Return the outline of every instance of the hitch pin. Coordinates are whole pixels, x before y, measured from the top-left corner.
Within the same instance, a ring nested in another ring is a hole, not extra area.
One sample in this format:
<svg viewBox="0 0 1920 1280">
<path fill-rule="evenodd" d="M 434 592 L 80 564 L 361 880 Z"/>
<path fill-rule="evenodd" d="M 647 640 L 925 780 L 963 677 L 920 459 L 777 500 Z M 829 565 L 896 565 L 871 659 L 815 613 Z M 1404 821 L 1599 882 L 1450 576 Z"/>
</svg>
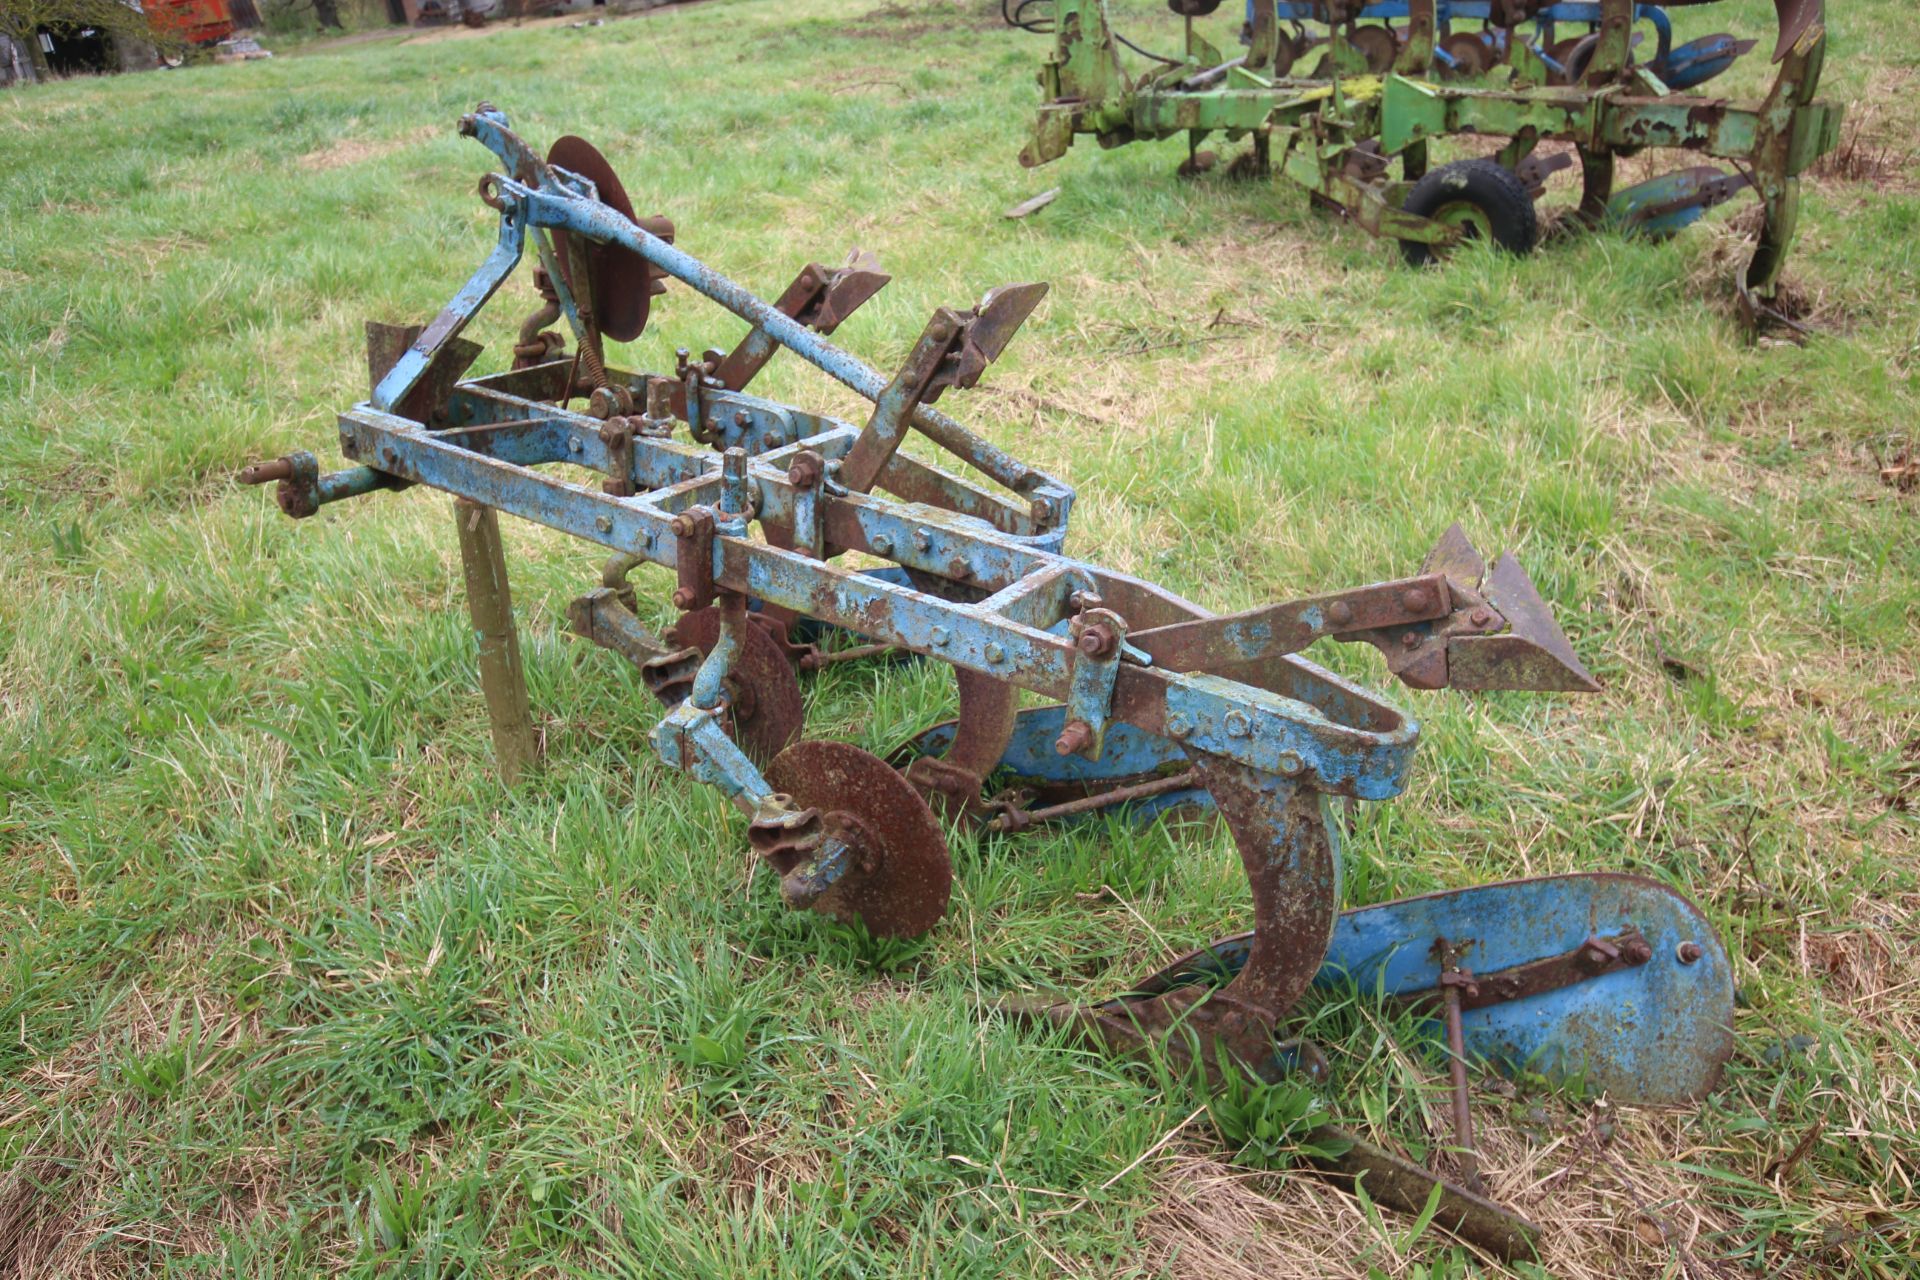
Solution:
<svg viewBox="0 0 1920 1280">
<path fill-rule="evenodd" d="M 282 457 L 277 459 L 250 464 L 241 469 L 237 476 L 238 482 L 245 485 L 260 485 L 288 479 L 292 476 L 293 465 L 291 457 Z"/>
</svg>

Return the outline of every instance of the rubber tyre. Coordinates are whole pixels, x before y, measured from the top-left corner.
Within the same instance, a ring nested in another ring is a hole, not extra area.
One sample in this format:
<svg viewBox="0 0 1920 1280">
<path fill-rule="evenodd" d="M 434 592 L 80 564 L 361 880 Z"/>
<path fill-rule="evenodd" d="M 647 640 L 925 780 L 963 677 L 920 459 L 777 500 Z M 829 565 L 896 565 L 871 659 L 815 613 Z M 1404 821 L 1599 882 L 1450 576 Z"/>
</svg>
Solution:
<svg viewBox="0 0 1920 1280">
<path fill-rule="evenodd" d="M 1519 256 L 1531 252 L 1538 243 L 1538 220 L 1533 200 L 1516 175 L 1493 160 L 1478 158 L 1452 162 L 1426 173 L 1412 188 L 1403 206 L 1405 212 L 1424 217 L 1444 216 L 1449 211 L 1472 218 L 1499 248 Z M 1403 256 L 1410 265 L 1421 266 L 1440 260 L 1442 253 L 1433 246 L 1419 241 L 1400 240 Z"/>
</svg>

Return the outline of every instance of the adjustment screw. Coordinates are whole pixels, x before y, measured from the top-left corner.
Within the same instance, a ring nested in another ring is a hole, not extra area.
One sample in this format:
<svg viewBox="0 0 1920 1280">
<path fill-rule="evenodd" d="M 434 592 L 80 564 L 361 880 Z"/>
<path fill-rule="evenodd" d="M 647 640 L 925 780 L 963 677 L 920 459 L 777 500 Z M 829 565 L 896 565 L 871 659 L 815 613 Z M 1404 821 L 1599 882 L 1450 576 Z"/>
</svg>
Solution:
<svg viewBox="0 0 1920 1280">
<path fill-rule="evenodd" d="M 1296 751 L 1286 750 L 1279 755 L 1277 763 L 1281 772 L 1286 775 L 1291 776 L 1299 774 L 1305 767 L 1303 759 Z"/>
<path fill-rule="evenodd" d="M 1003 647 L 999 643 L 991 642 L 984 647 L 984 657 L 989 664 L 998 664 L 1006 660 L 1006 653 Z"/>
<path fill-rule="evenodd" d="M 1682 965 L 1690 965 L 1695 963 L 1703 957 L 1705 951 L 1697 941 L 1682 941 L 1676 948 L 1676 958 Z"/>
<path fill-rule="evenodd" d="M 1224 719 L 1224 727 L 1228 737 L 1239 738 L 1249 737 L 1251 731 L 1251 725 L 1249 719 L 1244 712 L 1238 710 L 1228 711 Z"/>
</svg>

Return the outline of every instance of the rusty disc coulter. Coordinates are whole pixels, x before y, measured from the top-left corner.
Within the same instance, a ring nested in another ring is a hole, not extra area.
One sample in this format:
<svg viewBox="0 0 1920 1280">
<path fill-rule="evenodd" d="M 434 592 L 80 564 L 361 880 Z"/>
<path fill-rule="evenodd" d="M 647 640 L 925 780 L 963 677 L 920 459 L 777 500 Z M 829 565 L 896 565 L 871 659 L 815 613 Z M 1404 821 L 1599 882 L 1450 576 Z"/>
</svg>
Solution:
<svg viewBox="0 0 1920 1280">
<path fill-rule="evenodd" d="M 826 838 L 846 846 L 844 873 L 805 905 L 842 921 L 859 920 L 875 937 L 910 938 L 925 934 L 945 915 L 951 891 L 952 869 L 945 837 L 927 802 L 902 776 L 877 757 L 847 743 L 817 740 L 798 742 L 781 753 L 767 769 L 767 781 L 801 808 L 818 811 Z"/>
<path fill-rule="evenodd" d="M 1341 863 L 1329 799 L 1386 800 L 1403 789 L 1419 729 L 1395 704 L 1300 657 L 1313 642 L 1366 644 L 1408 689 L 1597 689 L 1518 561 L 1486 559 L 1455 526 L 1414 574 L 1222 615 L 1063 551 L 1073 491 L 1002 452 L 933 406 L 945 390 L 972 387 L 1042 300 L 1044 285 L 1009 285 L 968 308 L 937 308 L 894 374 L 874 370 L 824 336 L 888 279 L 858 249 L 837 269 L 809 263 L 771 304 L 671 245 L 663 221 L 637 219 L 611 166 L 586 142 L 565 138 L 542 160 L 485 104 L 461 125 L 501 161 L 484 194 L 501 215 L 501 244 L 432 324 L 376 328 L 371 399 L 342 414 L 342 449 L 357 465 L 325 475 L 307 453 L 248 469 L 244 480 L 277 483 L 287 513 L 417 485 L 564 530 L 611 553 L 603 584 L 573 603 L 572 629 L 636 666 L 666 709 L 650 739 L 663 764 L 728 795 L 786 902 L 897 939 L 940 928 L 954 877 L 944 826 L 1008 831 L 1124 810 L 1143 823 L 1174 807 L 1215 809 L 1231 833 L 1253 900 L 1252 930 L 1208 945 L 1112 1000 L 1010 1000 L 1027 1015 L 1075 1028 L 1120 1054 L 1156 1053 L 1210 1075 L 1312 1073 L 1320 1054 L 1288 1033 L 1295 1005 L 1312 987 L 1351 983 L 1416 1012 L 1461 1082 L 1469 1067 L 1603 1078 L 1622 1100 L 1685 1101 L 1711 1090 L 1731 1049 L 1732 986 L 1726 952 L 1698 912 L 1666 887 L 1623 875 L 1564 876 L 1470 889 L 1341 913 Z M 868 657 L 941 661 L 956 672 L 960 713 L 887 761 L 849 744 L 805 738 L 800 673 Z M 1527 1253 L 1535 1229 L 1479 1194 L 1463 1102 L 1459 1162 L 1438 1172 L 1343 1134 L 1324 1170 L 1416 1213 L 1437 1193 L 1439 1223 L 1501 1257 Z M 530 246 L 541 256 L 544 305 L 523 332 L 563 317 L 580 355 L 539 348 L 506 374 L 461 380 L 477 349 L 457 336 Z M 580 359 L 601 337 L 639 338 L 664 278 L 676 279 L 746 323 L 732 344 L 641 373 Z M 872 408 L 860 423 L 748 394 L 746 384 L 782 350 L 854 389 Z M 627 572 L 648 561 L 672 570 L 677 621 L 659 635 L 640 622 Z M 948 451 L 963 476 L 897 453 L 909 431 Z M 487 677 L 497 743 L 514 720 L 497 676 Z M 541 469 L 557 462 L 604 472 L 598 491 Z M 462 554 L 499 556 L 497 533 L 476 522 Z M 507 619 L 503 572 L 483 616 Z M 849 551 L 890 562 L 884 570 L 848 568 Z M 469 558 L 469 593 L 494 589 Z M 1022 688 L 1047 700 L 1021 709 Z"/>
</svg>

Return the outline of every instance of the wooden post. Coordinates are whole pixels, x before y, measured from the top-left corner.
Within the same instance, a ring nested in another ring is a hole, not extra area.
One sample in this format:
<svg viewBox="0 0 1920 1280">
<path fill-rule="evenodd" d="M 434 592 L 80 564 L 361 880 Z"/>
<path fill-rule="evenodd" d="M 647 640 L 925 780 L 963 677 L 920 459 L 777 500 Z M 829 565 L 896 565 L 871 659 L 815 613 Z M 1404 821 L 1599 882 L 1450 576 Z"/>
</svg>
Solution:
<svg viewBox="0 0 1920 1280">
<path fill-rule="evenodd" d="M 510 589 L 496 510 L 464 498 L 455 498 L 454 506 L 470 614 L 479 645 L 479 674 L 489 718 L 498 769 L 503 782 L 511 786 L 534 764 L 536 751 L 528 697 L 512 611 Z"/>
</svg>

